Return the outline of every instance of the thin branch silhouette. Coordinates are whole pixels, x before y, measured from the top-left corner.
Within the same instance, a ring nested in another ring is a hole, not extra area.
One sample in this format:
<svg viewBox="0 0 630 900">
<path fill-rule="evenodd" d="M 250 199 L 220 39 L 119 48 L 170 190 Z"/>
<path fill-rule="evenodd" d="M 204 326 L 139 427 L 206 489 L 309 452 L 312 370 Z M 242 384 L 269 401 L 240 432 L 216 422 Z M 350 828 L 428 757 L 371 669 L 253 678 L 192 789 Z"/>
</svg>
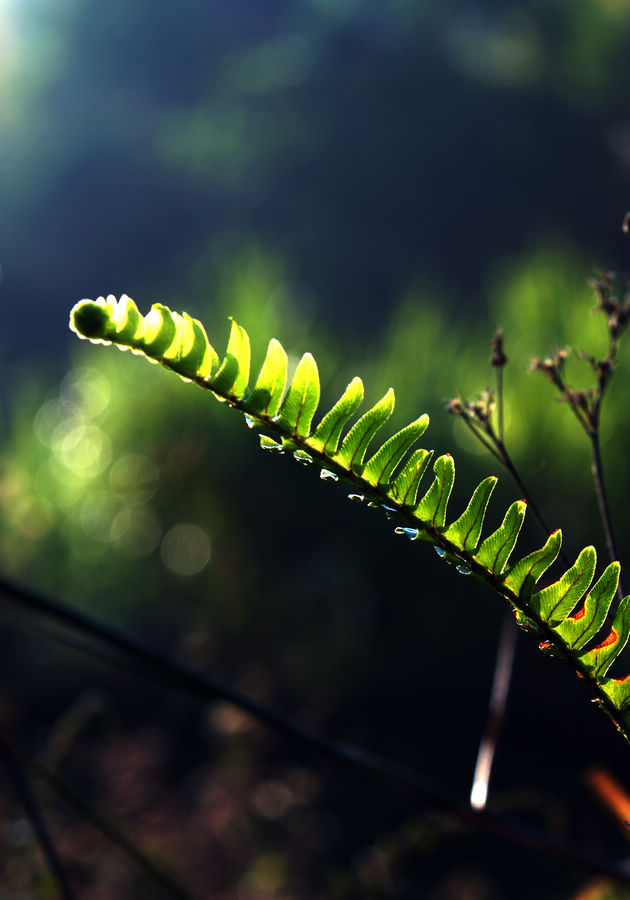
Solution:
<svg viewBox="0 0 630 900">
<path fill-rule="evenodd" d="M 559 392 L 559 399 L 568 404 L 578 423 L 587 436 L 591 452 L 591 471 L 608 553 L 611 561 L 621 561 L 606 489 L 601 453 L 600 426 L 602 403 L 617 366 L 620 339 L 630 322 L 630 294 L 621 301 L 615 294 L 615 274 L 605 271 L 591 281 L 597 302 L 596 311 L 601 312 L 606 320 L 608 343 L 608 355 L 600 360 L 584 352 L 579 355 L 589 364 L 595 378 L 593 386 L 586 390 L 572 388 L 565 380 L 564 367 L 568 354 L 567 350 L 556 350 L 543 360 L 532 358 L 530 368 L 543 374 Z M 620 575 L 617 594 L 620 601 L 625 595 L 622 574 Z"/>
<path fill-rule="evenodd" d="M 70 806 L 106 838 L 123 852 L 148 876 L 167 893 L 178 900 L 191 900 L 191 895 L 180 886 L 163 868 L 158 866 L 111 822 L 103 816 L 85 801 L 51 770 L 17 744 L 5 733 L 0 732 L 0 739 L 22 766 L 29 769 L 52 789 Z"/>
<path fill-rule="evenodd" d="M 58 852 L 44 818 L 38 802 L 31 788 L 18 755 L 15 751 L 14 745 L 2 727 L 0 727 L 0 756 L 15 787 L 16 793 L 30 824 L 48 867 L 58 887 L 62 900 L 75 900 L 75 894 L 71 887 L 65 867 Z"/>
<path fill-rule="evenodd" d="M 141 664 L 145 674 L 167 682 L 174 687 L 207 702 L 222 700 L 230 703 L 276 731 L 312 750 L 318 752 L 366 778 L 400 794 L 412 805 L 426 811 L 431 808 L 451 818 L 460 825 L 549 857 L 587 872 L 606 875 L 625 885 L 630 885 L 630 867 L 608 860 L 549 835 L 545 835 L 517 821 L 485 811 L 478 811 L 452 797 L 445 790 L 436 788 L 435 782 L 420 775 L 412 769 L 352 744 L 332 739 L 296 722 L 278 711 L 203 673 L 198 672 L 183 662 L 139 637 L 73 608 L 0 578 L 0 592 L 24 608 L 53 620 L 117 650 Z"/>
</svg>

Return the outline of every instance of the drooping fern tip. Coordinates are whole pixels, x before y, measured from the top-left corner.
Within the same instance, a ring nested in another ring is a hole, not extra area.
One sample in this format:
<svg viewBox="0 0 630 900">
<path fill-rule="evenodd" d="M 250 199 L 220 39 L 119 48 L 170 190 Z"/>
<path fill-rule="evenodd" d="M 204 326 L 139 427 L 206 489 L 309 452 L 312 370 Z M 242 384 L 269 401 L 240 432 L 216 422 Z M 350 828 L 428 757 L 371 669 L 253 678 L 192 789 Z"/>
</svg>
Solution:
<svg viewBox="0 0 630 900">
<path fill-rule="evenodd" d="M 74 306 L 71 312 L 70 323 L 70 328 L 80 337 L 91 339 L 99 338 L 103 333 L 107 325 L 109 317 L 106 308 L 97 302 L 86 299 L 79 302 Z"/>
<path fill-rule="evenodd" d="M 482 537 L 485 514 L 497 481 L 493 475 L 481 481 L 460 517 L 448 524 L 447 509 L 455 478 L 455 462 L 448 453 L 433 462 L 433 480 L 426 491 L 420 486 L 433 458 L 433 450 L 413 449 L 430 422 L 425 414 L 387 439 L 371 456 L 367 448 L 392 414 L 395 400 L 392 389 L 350 425 L 364 398 L 363 382 L 355 377 L 332 408 L 314 425 L 320 398 L 318 366 L 310 353 L 303 354 L 287 387 L 288 356 L 280 343 L 272 338 L 256 381 L 250 387 L 250 342 L 246 331 L 232 319 L 226 354 L 220 360 L 200 321 L 156 303 L 144 318 L 127 295 L 80 301 L 71 311 L 70 327 L 82 338 L 136 352 L 210 391 L 216 398 L 243 412 L 248 425 L 262 432 L 261 447 L 283 453 L 290 452 L 300 461 L 320 469 L 323 480 L 346 482 L 352 488 L 351 496 L 383 509 L 401 535 L 434 545 L 440 556 L 464 574 L 473 574 L 503 596 L 512 605 L 518 624 L 537 633 L 542 648 L 564 658 L 588 682 L 598 702 L 630 740 L 630 678 L 607 677 L 607 672 L 630 637 L 630 596 L 623 599 L 616 610 L 609 633 L 601 637 L 619 580 L 619 563 L 611 563 L 593 586 L 596 563 L 595 549 L 587 546 L 561 578 L 536 591 L 536 585 L 558 557 L 563 537 L 558 529 L 550 535 L 543 547 L 514 562 L 511 558 L 527 511 L 523 500 L 512 503 L 496 531 Z"/>
</svg>

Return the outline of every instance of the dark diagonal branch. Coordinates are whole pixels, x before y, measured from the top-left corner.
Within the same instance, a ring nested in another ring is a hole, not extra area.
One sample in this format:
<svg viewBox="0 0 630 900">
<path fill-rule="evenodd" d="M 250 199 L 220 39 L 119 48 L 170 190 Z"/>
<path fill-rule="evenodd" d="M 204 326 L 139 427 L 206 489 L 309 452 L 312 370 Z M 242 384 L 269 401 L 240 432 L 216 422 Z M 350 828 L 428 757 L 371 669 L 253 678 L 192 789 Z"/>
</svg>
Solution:
<svg viewBox="0 0 630 900">
<path fill-rule="evenodd" d="M 473 829 L 588 872 L 608 876 L 623 884 L 630 885 L 630 869 L 612 861 L 603 859 L 548 835 L 544 835 L 516 821 L 484 811 L 477 811 L 458 801 L 412 770 L 354 745 L 330 739 L 288 718 L 281 713 L 227 685 L 195 670 L 144 640 L 61 603 L 0 579 L 0 592 L 20 606 L 79 632 L 132 658 L 146 673 L 206 702 L 221 700 L 228 702 L 265 724 L 309 749 L 320 753 L 351 770 L 400 794 L 411 804 L 424 810 L 432 808 L 456 821 L 460 826 Z"/>
<path fill-rule="evenodd" d="M 0 733 L 0 740 L 19 762 L 57 793 L 64 801 L 134 862 L 142 872 L 150 878 L 169 895 L 177 900 L 191 900 L 191 895 L 182 888 L 169 874 L 159 867 L 113 824 L 82 799 L 55 774 L 51 770 L 14 743 L 8 735 Z"/>
<path fill-rule="evenodd" d="M 21 762 L 15 751 L 14 746 L 2 728 L 0 728 L 0 755 L 9 776 L 14 785 L 17 795 L 32 828 L 47 865 L 57 885 L 61 897 L 65 900 L 74 900 L 75 895 L 72 889 L 64 866 L 45 822 L 41 809 L 28 781 Z"/>
</svg>

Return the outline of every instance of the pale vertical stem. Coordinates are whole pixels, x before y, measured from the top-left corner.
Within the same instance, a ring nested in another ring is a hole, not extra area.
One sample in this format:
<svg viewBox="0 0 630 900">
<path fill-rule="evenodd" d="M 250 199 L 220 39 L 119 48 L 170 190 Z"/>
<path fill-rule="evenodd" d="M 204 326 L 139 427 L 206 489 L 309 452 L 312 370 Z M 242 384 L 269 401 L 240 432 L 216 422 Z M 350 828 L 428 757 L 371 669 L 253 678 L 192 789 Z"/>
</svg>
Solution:
<svg viewBox="0 0 630 900">
<path fill-rule="evenodd" d="M 469 803 L 473 809 L 482 810 L 486 805 L 490 780 L 497 746 L 504 722 L 511 680 L 514 666 L 517 632 L 511 613 L 507 612 L 504 617 L 498 644 L 498 648 L 485 728 L 478 751 Z"/>
</svg>

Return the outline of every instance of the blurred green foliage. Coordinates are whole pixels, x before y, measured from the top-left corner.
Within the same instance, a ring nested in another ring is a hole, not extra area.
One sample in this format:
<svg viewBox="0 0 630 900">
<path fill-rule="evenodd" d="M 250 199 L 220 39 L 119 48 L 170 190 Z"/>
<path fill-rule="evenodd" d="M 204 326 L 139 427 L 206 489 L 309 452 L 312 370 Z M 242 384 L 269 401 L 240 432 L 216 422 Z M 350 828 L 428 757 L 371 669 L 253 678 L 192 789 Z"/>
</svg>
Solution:
<svg viewBox="0 0 630 900">
<path fill-rule="evenodd" d="M 0 11 L 5 26 L 0 83 L 0 176 L 3 186 L 0 232 L 3 289 L 33 321 L 33 354 L 62 347 L 59 310 L 89 291 L 161 295 L 201 307 L 222 272 L 226 253 L 257 240 L 284 263 L 311 314 L 342 328 L 345 341 L 359 328 L 366 337 L 385 325 L 400 297 L 416 281 L 428 283 L 460 314 L 474 320 L 474 310 L 484 304 L 487 279 L 506 258 L 518 257 L 539 240 L 568 240 L 589 261 L 621 267 L 626 247 L 614 236 L 628 182 L 626 89 L 629 71 L 627 3 L 610 0 L 449 3 L 329 3 L 318 0 L 246 0 L 236 5 L 188 0 L 175 10 L 168 5 L 36 0 L 18 4 L 3 0 Z M 205 278 L 193 277 L 203 260 Z M 9 304 L 11 322 L 20 320 Z"/>
</svg>

